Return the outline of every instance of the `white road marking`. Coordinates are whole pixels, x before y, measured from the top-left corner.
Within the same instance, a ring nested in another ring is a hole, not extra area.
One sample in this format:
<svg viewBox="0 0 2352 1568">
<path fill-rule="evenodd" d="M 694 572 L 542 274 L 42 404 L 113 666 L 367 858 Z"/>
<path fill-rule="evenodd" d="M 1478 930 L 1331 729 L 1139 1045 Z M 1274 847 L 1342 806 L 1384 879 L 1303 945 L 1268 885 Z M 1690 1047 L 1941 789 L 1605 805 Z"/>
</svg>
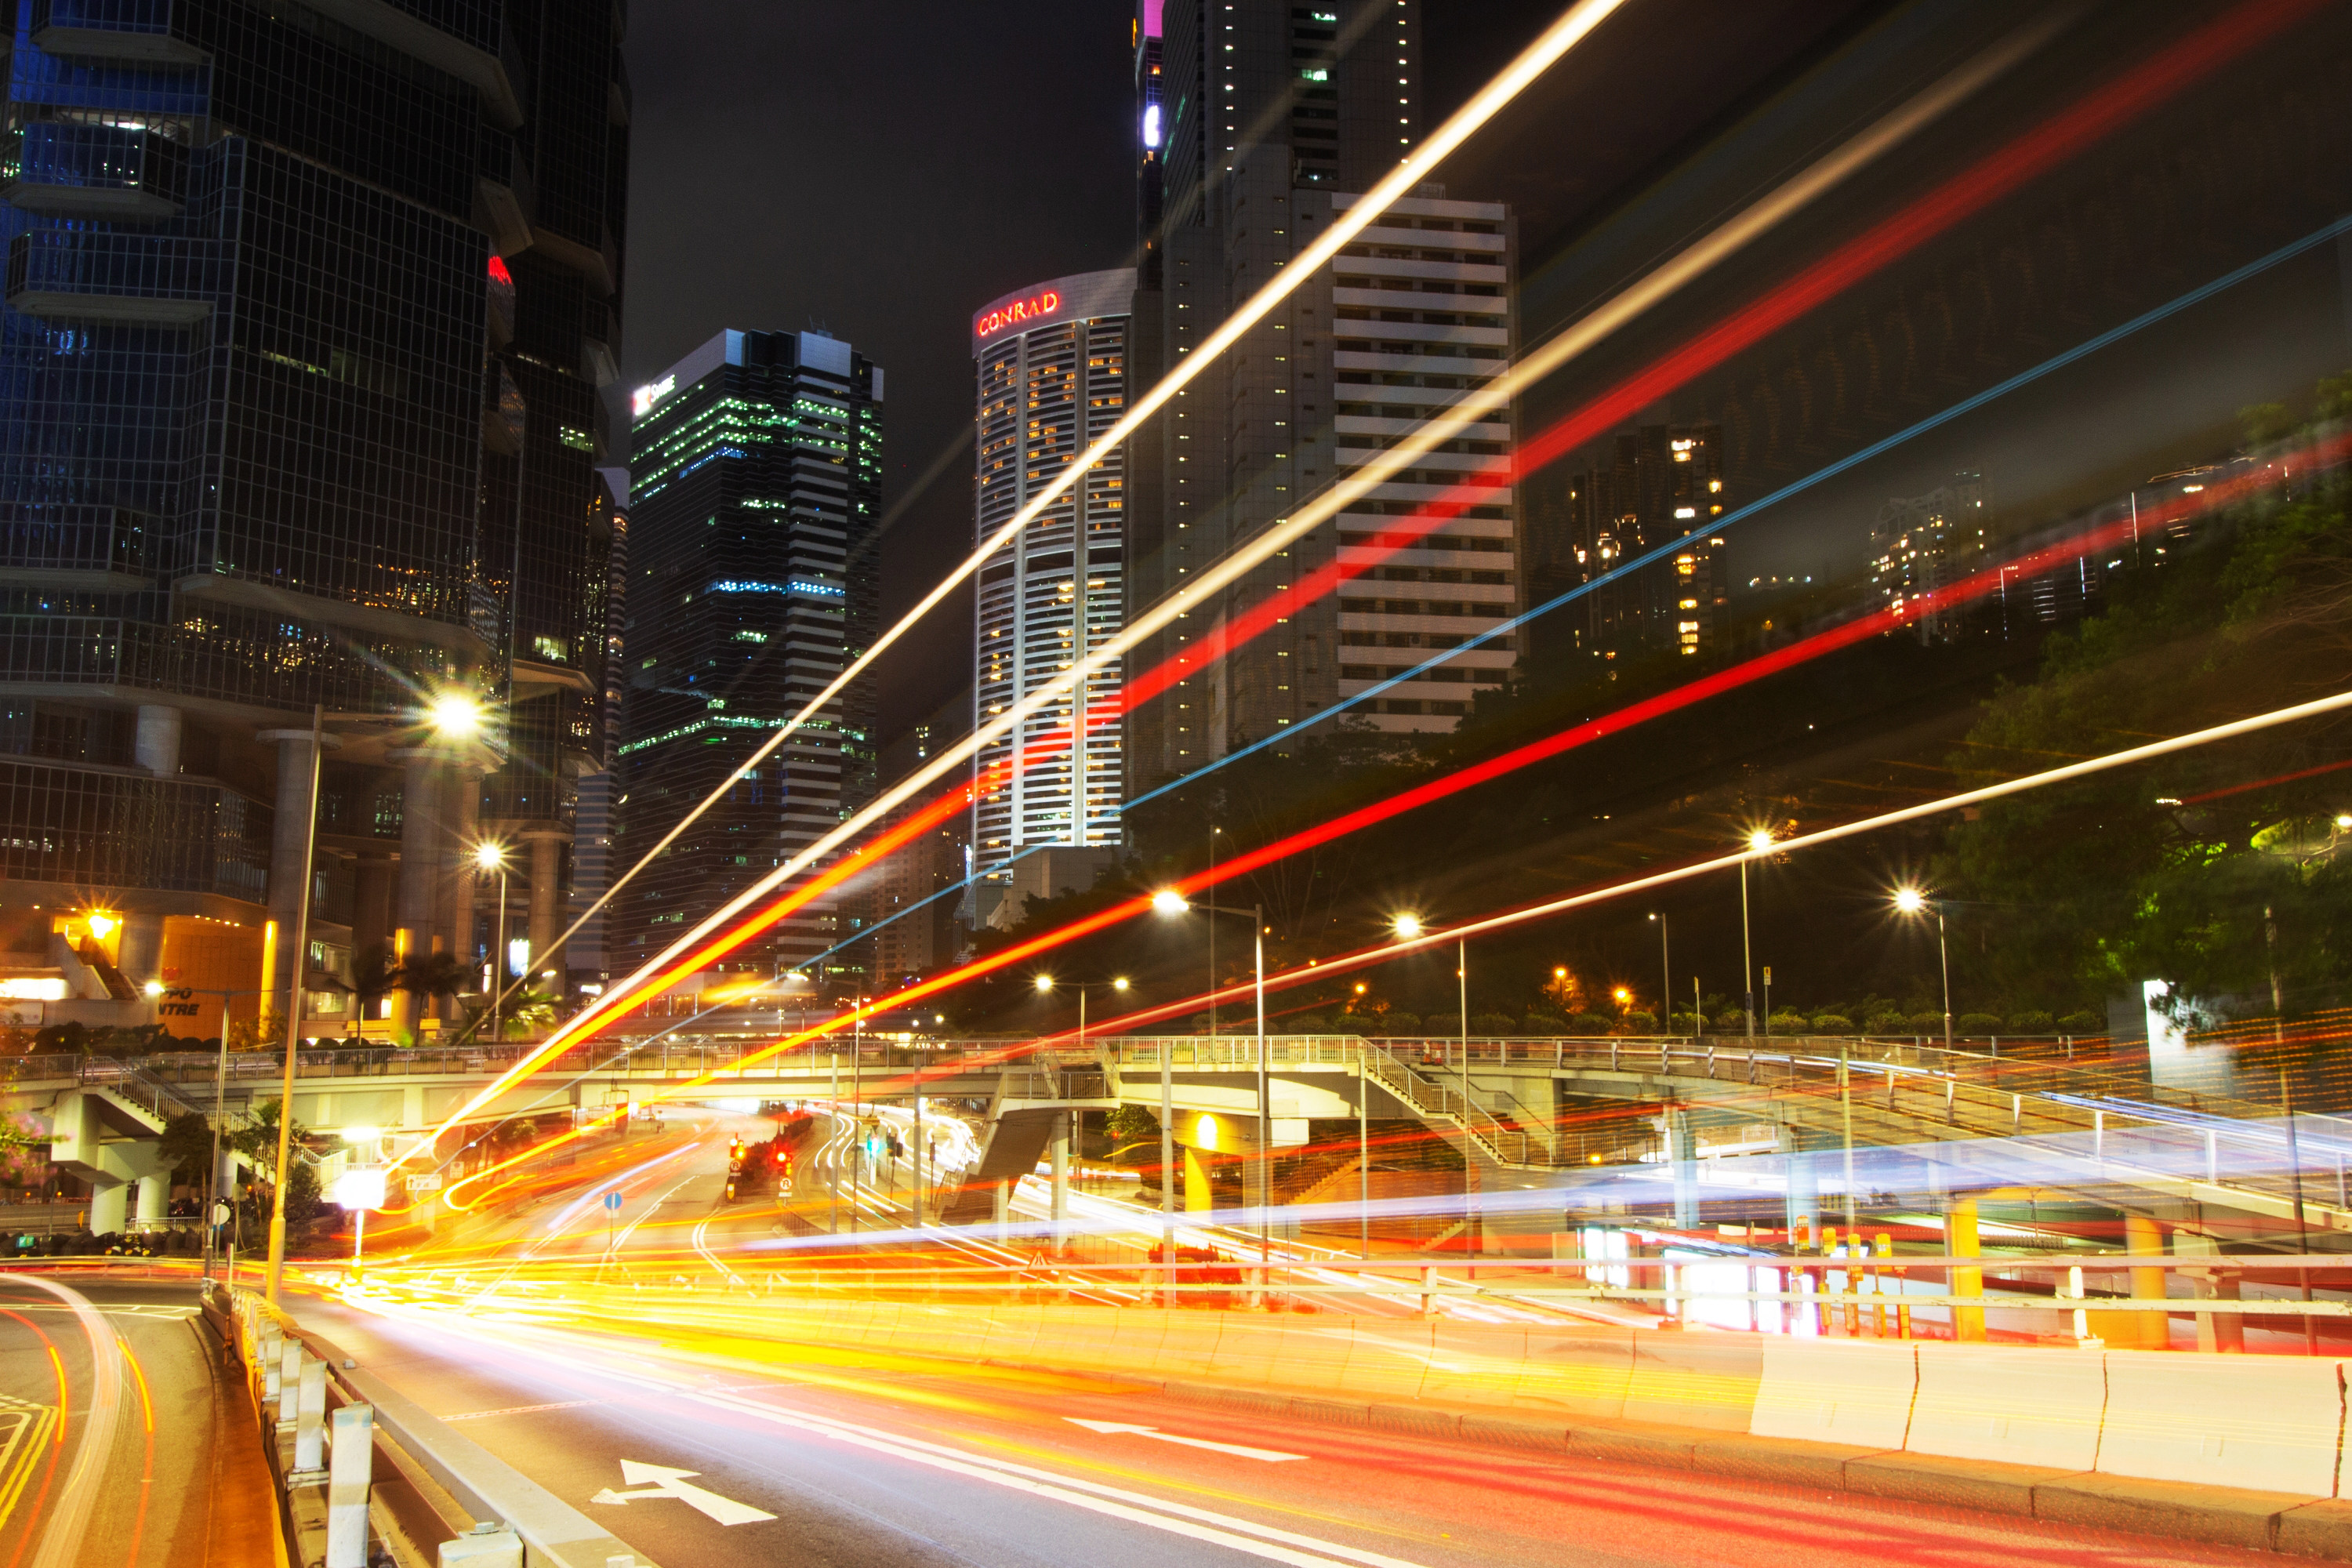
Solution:
<svg viewBox="0 0 2352 1568">
<path fill-rule="evenodd" d="M 688 1484 L 686 1479 L 700 1472 L 655 1466 L 625 1459 L 620 1461 L 625 1485 L 640 1489 L 624 1493 L 604 1488 L 588 1500 L 594 1504 L 625 1505 L 635 1500 L 668 1499 L 683 1501 L 724 1526 L 773 1520 L 775 1515 Z"/>
<path fill-rule="evenodd" d="M 1268 1462 L 1305 1460 L 1308 1456 L 1190 1437 L 1162 1432 L 1151 1426 L 1065 1417 L 1067 1421 L 1095 1432 L 1107 1435 L 1129 1435 Z"/>
<path fill-rule="evenodd" d="M 439 1417 L 446 1422 L 462 1421 L 583 1407 L 603 1403 L 595 1400 L 574 1400 L 455 1414 Z"/>
</svg>

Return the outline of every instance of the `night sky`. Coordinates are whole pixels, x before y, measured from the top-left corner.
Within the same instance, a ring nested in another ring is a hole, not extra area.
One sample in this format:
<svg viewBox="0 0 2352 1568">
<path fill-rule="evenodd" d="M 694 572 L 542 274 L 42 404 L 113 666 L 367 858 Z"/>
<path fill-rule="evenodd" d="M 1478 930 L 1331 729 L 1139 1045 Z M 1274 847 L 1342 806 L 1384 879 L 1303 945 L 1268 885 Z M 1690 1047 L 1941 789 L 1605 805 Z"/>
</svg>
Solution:
<svg viewBox="0 0 2352 1568">
<path fill-rule="evenodd" d="M 1129 15 L 1123 0 L 1003 0 L 979 6 L 925 0 L 639 0 L 625 50 L 635 104 L 622 384 L 612 391 L 615 430 L 625 429 L 626 394 L 721 329 L 829 330 L 887 372 L 885 613 L 895 619 L 970 546 L 970 312 L 997 295 L 1038 279 L 1128 263 L 1135 246 Z M 1615 16 L 1444 171 L 1453 195 L 1513 203 L 1532 265 L 1670 154 L 1734 112 L 1746 96 L 1864 10 L 1852 0 L 1646 0 Z M 1428 122 L 1448 114 L 1561 9 L 1542 0 L 1426 0 Z M 882 666 L 883 739 L 918 721 L 969 681 L 968 607 L 943 609 Z M 917 479 L 944 458 L 939 479 L 918 493 Z"/>
</svg>

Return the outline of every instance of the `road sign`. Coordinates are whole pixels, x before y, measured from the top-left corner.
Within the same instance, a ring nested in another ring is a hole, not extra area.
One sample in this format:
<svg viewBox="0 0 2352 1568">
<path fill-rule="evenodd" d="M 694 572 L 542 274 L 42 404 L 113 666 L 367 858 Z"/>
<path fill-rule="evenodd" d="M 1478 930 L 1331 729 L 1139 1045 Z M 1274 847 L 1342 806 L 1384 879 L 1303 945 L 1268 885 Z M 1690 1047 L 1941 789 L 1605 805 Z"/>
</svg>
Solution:
<svg viewBox="0 0 2352 1568">
<path fill-rule="evenodd" d="M 407 1188 L 411 1194 L 441 1191 L 444 1184 L 443 1175 L 437 1173 L 410 1174 L 407 1178 Z"/>
<path fill-rule="evenodd" d="M 1064 1417 L 1067 1421 L 1095 1432 L 1108 1435 L 1124 1434 L 1268 1462 L 1302 1461 L 1307 1456 L 1166 1434 L 1150 1426 Z"/>
<path fill-rule="evenodd" d="M 230 1205 L 225 1200 L 215 1200 L 212 1206 L 211 1215 L 211 1224 L 216 1226 L 226 1225 L 231 1220 L 234 1212 Z"/>
<path fill-rule="evenodd" d="M 775 1515 L 690 1485 L 685 1479 L 700 1472 L 652 1466 L 625 1459 L 620 1461 L 625 1485 L 640 1489 L 620 1492 L 605 1488 L 590 1499 L 591 1503 L 617 1506 L 642 1500 L 672 1499 L 682 1501 L 725 1526 L 775 1519 Z"/>
<path fill-rule="evenodd" d="M 623 1207 L 623 1198 L 621 1194 L 616 1191 L 610 1191 L 604 1195 L 604 1206 L 609 1212 L 616 1213 Z"/>
</svg>

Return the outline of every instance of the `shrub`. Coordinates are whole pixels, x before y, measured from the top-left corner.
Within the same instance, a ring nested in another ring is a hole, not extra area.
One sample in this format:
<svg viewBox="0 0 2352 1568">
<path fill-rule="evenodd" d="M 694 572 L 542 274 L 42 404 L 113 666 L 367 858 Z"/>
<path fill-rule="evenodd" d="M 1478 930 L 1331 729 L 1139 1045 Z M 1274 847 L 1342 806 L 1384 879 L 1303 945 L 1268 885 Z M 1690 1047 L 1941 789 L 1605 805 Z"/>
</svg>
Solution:
<svg viewBox="0 0 2352 1568">
<path fill-rule="evenodd" d="M 1590 1013 L 1580 1013 L 1569 1021 L 1570 1032 L 1579 1036 L 1601 1036 L 1611 1032 L 1614 1022 L 1604 1016 Z"/>
<path fill-rule="evenodd" d="M 1713 1020 L 1715 1030 L 1726 1034 L 1742 1033 L 1747 1026 L 1745 1010 L 1726 1009 L 1718 1014 Z"/>
<path fill-rule="evenodd" d="M 1956 1031 L 1972 1036 L 1990 1036 L 1999 1034 L 2004 1026 L 2000 1016 L 1983 1013 L 1970 1013 L 1958 1016 L 1955 1021 Z"/>
<path fill-rule="evenodd" d="M 1883 1011 L 1871 1014 L 1866 1024 L 1867 1032 L 1874 1034 L 1909 1033 L 1908 1020 L 1901 1013 L 1890 1011 Z"/>
<path fill-rule="evenodd" d="M 1461 1016 L 1456 1012 L 1422 1016 L 1419 1026 L 1432 1036 L 1443 1036 L 1459 1038 L 1463 1031 Z"/>
<path fill-rule="evenodd" d="M 1671 1014 L 1667 1030 L 1670 1034 L 1693 1036 L 1704 1033 L 1706 1028 L 1705 1020 L 1697 1015 L 1686 1012 Z"/>
<path fill-rule="evenodd" d="M 1281 1027 L 1284 1033 L 1304 1035 L 1315 1035 L 1331 1032 L 1328 1021 L 1320 1015 L 1306 1014 L 1281 1021 Z"/>
<path fill-rule="evenodd" d="M 2085 1010 L 2079 1010 L 2063 1016 L 2056 1020 L 2057 1028 L 2067 1033 L 2103 1032 L 2105 1026 L 2105 1020 L 2100 1016 Z"/>
<path fill-rule="evenodd" d="M 1392 1011 L 1381 1016 L 1373 1032 L 1389 1037 L 1415 1035 L 1423 1032 L 1423 1020 L 1419 1016 L 1406 1012 Z"/>
<path fill-rule="evenodd" d="M 2047 1033 L 2053 1029 L 2054 1022 L 2052 1015 L 2045 1011 L 2025 1011 L 2011 1016 L 2008 1021 L 2009 1029 L 2017 1033 Z"/>
<path fill-rule="evenodd" d="M 1555 1036 L 1570 1033 L 1570 1026 L 1567 1020 L 1554 1016 L 1538 1013 L 1530 1013 L 1521 1022 L 1520 1032 L 1532 1036 Z"/>
<path fill-rule="evenodd" d="M 1517 1032 L 1517 1022 L 1508 1016 L 1497 1013 L 1473 1015 L 1471 1021 L 1471 1031 L 1474 1036 L 1500 1036 Z"/>
<path fill-rule="evenodd" d="M 1815 1032 L 1825 1035 L 1848 1035 L 1853 1033 L 1854 1026 L 1852 1020 L 1844 1016 L 1833 1013 L 1823 1013 L 1813 1016 L 1810 1025 Z"/>
<path fill-rule="evenodd" d="M 1787 1032 L 1801 1031 L 1808 1027 L 1806 1016 L 1792 1008 L 1783 1008 L 1771 1015 L 1771 1026 L 1776 1032 Z"/>
<path fill-rule="evenodd" d="M 1645 1009 L 1632 1009 L 1623 1014 L 1622 1024 L 1624 1032 L 1632 1034 L 1647 1034 L 1654 1032 L 1657 1026 L 1655 1016 Z"/>
<path fill-rule="evenodd" d="M 1916 1034 L 1940 1034 L 1944 1027 L 1944 1014 L 1940 1011 L 1919 1010 L 1912 1013 L 1905 1021 L 1905 1026 L 1911 1032 Z"/>
</svg>

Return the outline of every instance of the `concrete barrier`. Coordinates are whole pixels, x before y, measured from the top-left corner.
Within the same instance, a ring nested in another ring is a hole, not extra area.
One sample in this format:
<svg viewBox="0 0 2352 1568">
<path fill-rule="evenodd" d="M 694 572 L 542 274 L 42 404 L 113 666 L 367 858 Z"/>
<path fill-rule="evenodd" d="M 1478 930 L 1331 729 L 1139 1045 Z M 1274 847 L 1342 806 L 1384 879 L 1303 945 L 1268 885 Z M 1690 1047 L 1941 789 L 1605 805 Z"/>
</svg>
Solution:
<svg viewBox="0 0 2352 1568">
<path fill-rule="evenodd" d="M 1763 1337 L 1665 1331 L 1640 1331 L 1633 1335 L 1634 1359 L 1623 1412 L 1626 1419 L 1742 1434 L 1748 1432 L 1761 1373 Z"/>
<path fill-rule="evenodd" d="M 2105 1353 L 2107 1396 L 2096 1468 L 2102 1474 L 2326 1497 L 2336 1495 L 2338 1451 L 2344 1423 L 2343 1363 L 2326 1358 L 2225 1356 L 2150 1352 L 2110 1352 Z"/>
<path fill-rule="evenodd" d="M 1927 1342 L 1917 1349 L 1918 1388 L 1906 1446 L 1912 1453 L 2053 1468 L 2074 1472 L 2090 1470 L 2096 1462 L 2106 1401 L 2106 1357 L 2096 1352 Z"/>
<path fill-rule="evenodd" d="M 1509 1406 L 1517 1391 L 1528 1352 L 1526 1331 L 1517 1327 L 1433 1320 L 1430 1358 L 1420 1397 L 1424 1399 L 1496 1406 Z"/>
<path fill-rule="evenodd" d="M 1522 1407 L 1579 1418 L 1613 1420 L 1622 1418 L 1633 1373 L 1636 1331 L 1628 1329 L 1555 1330 L 1533 1327 L 1527 1331 L 1527 1354 L 1515 1402 Z"/>
<path fill-rule="evenodd" d="M 1903 1449 L 1909 1431 L 1917 1381 L 1917 1357 L 1912 1342 L 1834 1341 L 1772 1336 L 1762 1342 L 1759 1376 L 1748 1429 L 1752 1436 L 1849 1445 L 1884 1450 Z"/>
<path fill-rule="evenodd" d="M 1328 1394 L 1360 1396 L 1375 1405 L 1419 1399 L 1433 1349 L 1433 1326 L 1430 1321 L 1363 1319 L 1352 1323 L 1348 1358 Z"/>
</svg>

